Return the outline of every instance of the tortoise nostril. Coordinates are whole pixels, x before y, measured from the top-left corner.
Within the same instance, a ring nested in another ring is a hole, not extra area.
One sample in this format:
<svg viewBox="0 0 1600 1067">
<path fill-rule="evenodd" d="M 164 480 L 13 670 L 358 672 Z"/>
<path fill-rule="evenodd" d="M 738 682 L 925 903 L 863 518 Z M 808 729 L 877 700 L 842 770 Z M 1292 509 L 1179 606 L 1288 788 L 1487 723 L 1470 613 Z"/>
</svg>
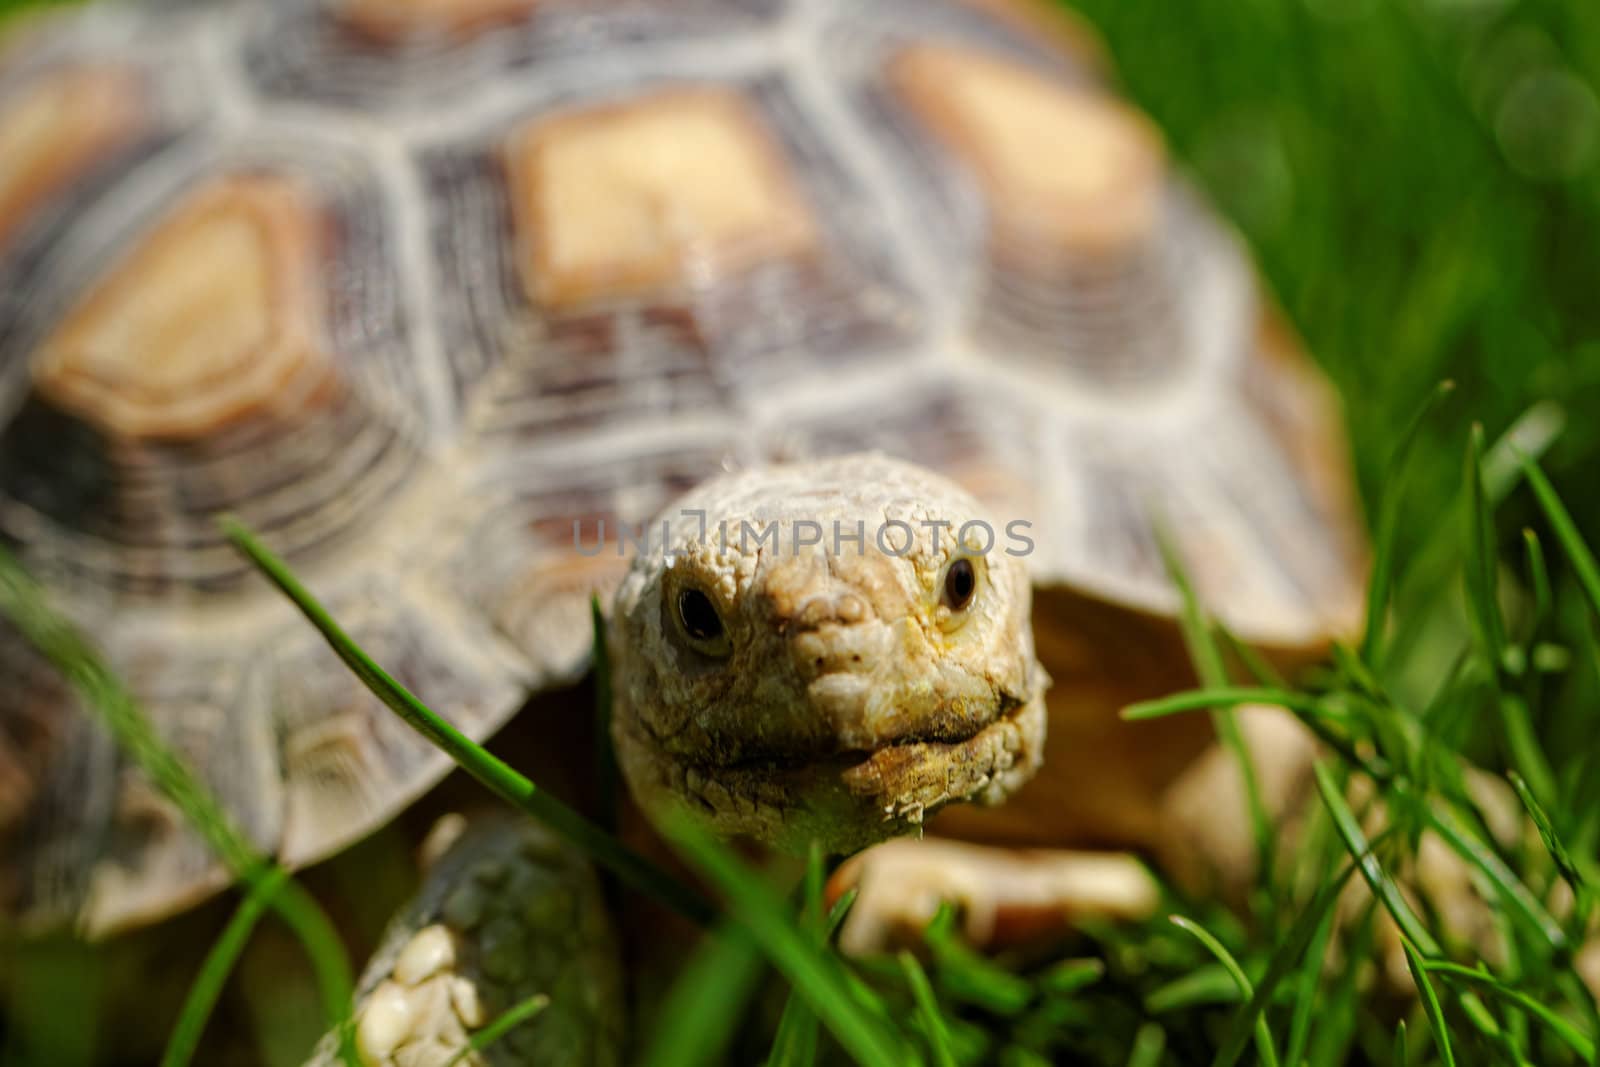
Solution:
<svg viewBox="0 0 1600 1067">
<path fill-rule="evenodd" d="M 869 623 L 855 626 L 829 624 L 816 628 L 791 632 L 789 636 L 790 655 L 801 675 L 809 680 L 836 673 L 869 674 L 874 670 L 886 651 L 886 630 L 880 625 Z"/>
</svg>

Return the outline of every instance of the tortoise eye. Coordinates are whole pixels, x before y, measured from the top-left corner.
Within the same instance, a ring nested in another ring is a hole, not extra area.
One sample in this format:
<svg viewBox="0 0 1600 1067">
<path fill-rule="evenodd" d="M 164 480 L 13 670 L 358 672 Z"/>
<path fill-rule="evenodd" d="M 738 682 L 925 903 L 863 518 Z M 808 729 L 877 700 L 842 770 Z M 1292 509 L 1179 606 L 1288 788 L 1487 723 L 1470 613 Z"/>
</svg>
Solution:
<svg viewBox="0 0 1600 1067">
<path fill-rule="evenodd" d="M 945 574 L 942 595 L 942 603 L 952 612 L 962 612 L 972 601 L 977 590 L 978 579 L 975 567 L 970 559 L 960 556 L 950 564 Z"/>
<path fill-rule="evenodd" d="M 676 604 L 678 620 L 685 635 L 693 641 L 703 645 L 720 645 L 724 643 L 724 628 L 719 615 L 709 596 L 700 589 L 690 587 L 679 591 Z"/>
</svg>

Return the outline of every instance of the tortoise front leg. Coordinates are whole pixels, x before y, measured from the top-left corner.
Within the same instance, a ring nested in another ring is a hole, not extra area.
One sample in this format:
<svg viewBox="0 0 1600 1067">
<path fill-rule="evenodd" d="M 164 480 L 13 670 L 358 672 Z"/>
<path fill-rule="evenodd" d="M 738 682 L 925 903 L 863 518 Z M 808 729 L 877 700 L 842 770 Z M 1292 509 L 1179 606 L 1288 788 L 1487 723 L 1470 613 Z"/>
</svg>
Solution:
<svg viewBox="0 0 1600 1067">
<path fill-rule="evenodd" d="M 623 1059 L 624 1007 L 617 943 L 599 884 L 588 862 L 549 832 L 529 820 L 492 816 L 469 825 L 429 868 L 420 892 L 392 923 L 358 984 L 355 1010 L 357 1050 L 364 1067 L 442 1067 L 500 1014 L 543 993 L 549 1005 L 480 1053 L 471 1053 L 458 1062 L 465 1067 L 551 1062 L 615 1065 Z M 307 1067 L 333 1067 L 338 1061 L 335 1034 L 323 1039 Z"/>
<path fill-rule="evenodd" d="M 994 949 L 1050 939 L 1065 933 L 1076 922 L 1090 918 L 1139 919 L 1153 913 L 1159 902 L 1159 888 L 1142 863 L 1129 853 L 1012 849 L 931 837 L 894 839 L 861 852 L 840 866 L 829 883 L 829 894 L 834 900 L 853 887 L 859 892 L 839 935 L 840 950 L 850 955 L 864 955 L 916 941 L 943 903 L 959 910 L 965 940 L 977 948 Z"/>
</svg>

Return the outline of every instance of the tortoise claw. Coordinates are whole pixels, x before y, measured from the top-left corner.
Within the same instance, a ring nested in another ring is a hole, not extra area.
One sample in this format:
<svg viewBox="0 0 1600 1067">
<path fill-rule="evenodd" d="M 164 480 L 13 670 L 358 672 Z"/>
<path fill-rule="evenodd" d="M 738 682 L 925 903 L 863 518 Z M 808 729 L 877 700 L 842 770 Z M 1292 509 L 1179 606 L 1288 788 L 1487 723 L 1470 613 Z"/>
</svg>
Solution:
<svg viewBox="0 0 1600 1067">
<path fill-rule="evenodd" d="M 1077 921 L 1088 917 L 1139 918 L 1152 914 L 1159 902 L 1158 886 L 1140 861 L 1126 853 L 1010 850 L 932 838 L 920 840 L 901 837 L 866 850 L 842 864 L 828 884 L 828 895 L 834 901 L 853 887 L 859 892 L 839 936 L 840 949 L 850 955 L 866 955 L 916 940 L 943 903 L 959 908 L 965 937 L 975 948 L 996 949 L 1062 935 Z"/>
<path fill-rule="evenodd" d="M 545 1062 L 548 1052 L 565 1061 L 606 1064 L 620 1063 L 623 1007 L 617 945 L 599 885 L 587 862 L 541 827 L 527 820 L 494 817 L 465 824 L 451 820 L 450 833 L 430 843 L 423 887 L 390 927 L 357 987 L 355 1045 L 363 1067 L 442 1067 L 466 1047 L 475 1033 L 502 1013 L 544 993 L 549 1006 L 482 1051 L 470 1052 L 456 1062 L 467 1067 L 490 1067 L 496 1063 Z M 329 1034 L 307 1067 L 330 1067 L 338 1061 L 336 1036 Z"/>
</svg>

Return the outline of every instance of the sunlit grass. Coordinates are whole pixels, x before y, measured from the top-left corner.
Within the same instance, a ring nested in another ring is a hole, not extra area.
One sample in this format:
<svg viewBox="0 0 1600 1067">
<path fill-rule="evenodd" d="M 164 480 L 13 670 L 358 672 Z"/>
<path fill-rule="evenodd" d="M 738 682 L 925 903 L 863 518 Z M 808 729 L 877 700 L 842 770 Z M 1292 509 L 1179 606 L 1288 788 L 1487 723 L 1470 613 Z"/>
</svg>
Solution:
<svg viewBox="0 0 1600 1067">
<path fill-rule="evenodd" d="M 1462 506 L 1452 510 L 1466 527 L 1459 576 L 1476 623 L 1452 662 L 1463 666 L 1443 672 L 1438 690 L 1419 710 L 1393 701 L 1383 682 L 1379 618 L 1370 618 L 1362 656 L 1335 655 L 1336 669 L 1323 685 L 1309 691 L 1223 688 L 1156 701 L 1129 710 L 1128 718 L 1143 718 L 1267 699 L 1289 707 L 1346 757 L 1338 773 L 1325 764 L 1317 767 L 1318 793 L 1341 843 L 1376 899 L 1397 926 L 1441 1062 L 1583 1062 L 1593 1057 L 1595 1005 L 1571 964 L 1587 932 L 1587 906 L 1575 907 L 1567 929 L 1553 916 L 1534 885 L 1549 889 L 1548 868 L 1562 871 L 1576 862 L 1564 846 L 1555 820 L 1523 776 L 1512 772 L 1511 782 L 1527 807 L 1542 849 L 1503 849 L 1483 829 L 1485 819 L 1463 787 L 1468 760 L 1433 728 L 1470 710 L 1451 706 L 1461 701 L 1503 711 L 1513 700 L 1523 716 L 1533 709 L 1524 692 L 1531 642 L 1547 637 L 1548 575 L 1535 547 L 1533 612 L 1523 620 L 1520 637 L 1506 619 L 1499 573 L 1489 549 L 1493 520 L 1491 495 L 1485 486 L 1483 437 L 1476 430 L 1469 436 Z M 1476 958 L 1469 967 L 1451 959 L 1444 945 L 1460 942 L 1461 932 L 1442 927 L 1436 915 L 1414 909 L 1393 871 L 1412 868 L 1419 834 L 1432 832 L 1476 871 L 1477 883 L 1502 919 L 1498 933 L 1506 963 L 1498 973 Z M 1528 724 L 1518 728 L 1501 717 L 1500 759 L 1541 776 L 1569 822 L 1585 819 L 1570 804 Z M 1380 840 L 1372 840 L 1345 798 L 1350 771 L 1358 771 L 1377 786 L 1389 823 Z M 1299 952 L 1310 923 L 1320 920 L 1335 882 L 1324 882 L 1286 946 Z M 1569 563 L 1581 575 L 1591 564 L 1589 551 L 1572 525 L 1557 518 Z M 1559 517 L 1561 504 L 1532 459 L 1520 461 L 1548 513 Z M 1237 1028 L 1217 1060 L 1228 1063 L 1242 1045 Z M 1477 692 L 1453 684 L 1461 673 L 1473 673 L 1483 684 Z M 1281 950 L 1267 974 L 1279 977 L 1285 960 Z M 1385 609 L 1381 597 L 1368 605 L 1374 617 Z M 1502 1017 L 1478 993 L 1480 989 L 1502 1008 Z M 1587 642 L 1589 620 L 1583 621 L 1579 639 Z M 1380 558 L 1392 548 L 1380 542 L 1375 549 Z M 1584 885 L 1584 876 L 1574 868 L 1571 878 Z M 1542 1025 L 1542 1033 L 1527 1025 L 1530 1017 Z M 1389 625 L 1408 625 L 1403 613 Z M 1371 1047 L 1366 1056 L 1385 1062 Z"/>
</svg>

